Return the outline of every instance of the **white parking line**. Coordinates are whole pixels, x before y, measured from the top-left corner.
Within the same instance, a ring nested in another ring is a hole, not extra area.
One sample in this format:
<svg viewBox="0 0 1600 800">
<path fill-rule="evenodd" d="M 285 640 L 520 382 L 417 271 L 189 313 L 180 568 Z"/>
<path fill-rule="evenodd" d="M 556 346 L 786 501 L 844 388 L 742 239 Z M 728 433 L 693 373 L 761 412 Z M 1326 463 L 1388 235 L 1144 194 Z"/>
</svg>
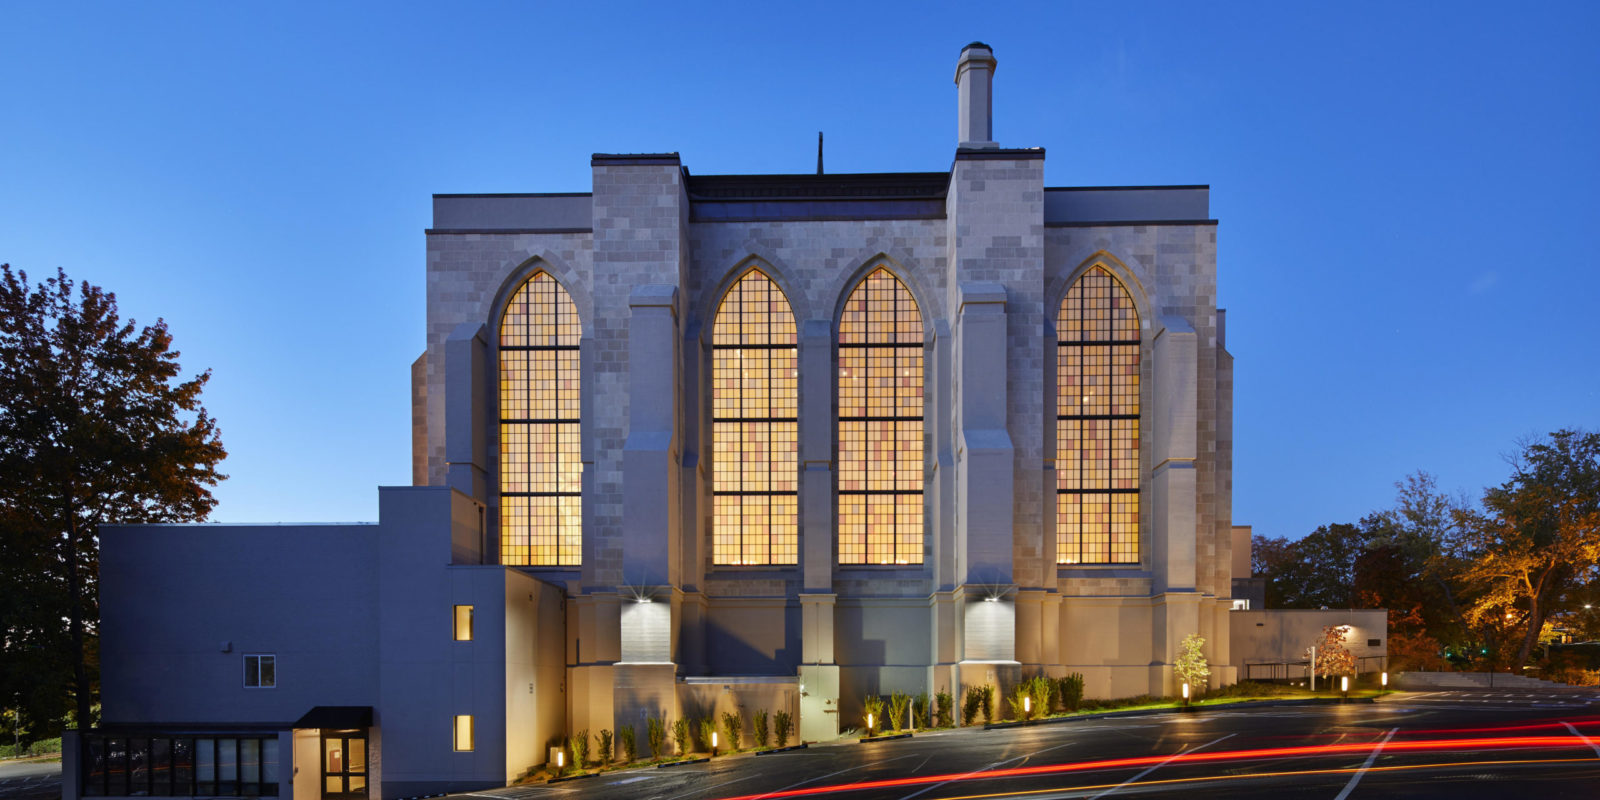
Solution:
<svg viewBox="0 0 1600 800">
<path fill-rule="evenodd" d="M 1229 734 L 1189 750 L 1176 753 L 1167 759 L 1148 768 L 1120 784 L 1090 798 L 1090 800 L 1097 800 L 1141 779 L 1141 778 L 1182 755 L 1195 752 L 1229 738 L 1236 734 Z"/>
<path fill-rule="evenodd" d="M 1575 727 L 1570 723 L 1563 721 L 1563 725 L 1568 728 L 1571 732 L 1584 742 L 1600 756 L 1600 746 L 1584 735 Z"/>
<path fill-rule="evenodd" d="M 1335 800 L 1344 800 L 1348 797 L 1364 774 L 1373 764 L 1384 746 L 1397 732 L 1398 728 L 1392 728 L 1376 746 L 1358 771 L 1352 775 L 1350 780 L 1340 794 L 1336 796 Z"/>
</svg>

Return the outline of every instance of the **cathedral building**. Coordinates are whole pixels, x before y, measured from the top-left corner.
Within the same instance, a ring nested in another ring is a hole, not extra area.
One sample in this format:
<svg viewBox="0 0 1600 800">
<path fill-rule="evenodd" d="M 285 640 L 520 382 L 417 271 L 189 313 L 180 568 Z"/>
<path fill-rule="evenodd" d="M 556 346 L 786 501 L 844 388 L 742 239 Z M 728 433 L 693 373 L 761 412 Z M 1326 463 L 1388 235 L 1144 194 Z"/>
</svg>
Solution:
<svg viewBox="0 0 1600 800">
<path fill-rule="evenodd" d="M 380 488 L 380 520 L 368 525 L 123 526 L 104 533 L 104 730 L 85 733 L 67 796 L 128 794 L 130 749 L 163 741 L 172 779 L 288 798 L 398 797 L 501 784 L 540 763 L 565 732 L 633 729 L 643 751 L 646 718 L 786 710 L 798 717 L 800 740 L 827 740 L 860 725 L 862 697 L 897 692 L 919 695 L 1080 672 L 1089 697 L 1177 694 L 1174 666 L 1184 636 L 1202 635 L 1215 686 L 1235 679 L 1229 646 L 1233 365 L 1217 300 L 1216 231 L 1205 186 L 1046 187 L 1044 148 L 1002 145 L 991 127 L 995 53 L 973 42 L 955 64 L 957 131 L 949 166 L 922 173 L 829 174 L 817 174 L 697 175 L 675 153 L 595 154 L 587 192 L 436 195 L 426 242 L 427 343 L 413 367 L 413 486 Z M 183 749 L 209 759 L 208 781 L 177 764 Z"/>
</svg>

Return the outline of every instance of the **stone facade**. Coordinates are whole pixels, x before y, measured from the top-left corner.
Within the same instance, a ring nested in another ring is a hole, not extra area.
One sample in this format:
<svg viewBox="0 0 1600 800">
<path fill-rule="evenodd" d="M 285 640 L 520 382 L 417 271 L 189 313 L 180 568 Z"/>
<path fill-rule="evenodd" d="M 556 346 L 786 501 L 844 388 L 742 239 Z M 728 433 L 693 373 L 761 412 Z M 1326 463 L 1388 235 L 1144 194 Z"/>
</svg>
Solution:
<svg viewBox="0 0 1600 800">
<path fill-rule="evenodd" d="M 674 716 L 705 699 L 693 679 L 714 677 L 763 697 L 785 684 L 797 699 L 805 739 L 852 725 L 861 695 L 894 690 L 920 693 L 1042 674 L 1085 673 L 1091 695 L 1171 693 L 1177 642 L 1190 632 L 1206 636 L 1215 681 L 1229 682 L 1232 366 L 1216 301 L 1216 233 L 1204 187 L 1050 188 L 1043 185 L 1045 150 L 1000 148 L 989 128 L 993 52 L 974 44 L 957 70 L 961 139 L 947 172 L 892 175 L 694 176 L 674 154 L 595 155 L 592 192 L 554 195 L 439 195 L 427 241 L 427 348 L 415 367 L 418 481 L 455 486 L 486 506 L 490 561 L 498 528 L 495 327 L 511 294 L 535 271 L 545 270 L 570 292 L 582 322 L 583 559 L 581 568 L 528 570 L 567 588 L 571 724 L 575 728 L 613 728 L 653 708 Z M 836 543 L 836 342 L 842 304 L 860 280 L 882 266 L 909 289 L 924 317 L 924 563 L 900 566 L 841 566 Z M 712 560 L 711 325 L 724 293 L 749 269 L 759 269 L 785 293 L 799 328 L 799 559 L 789 566 L 726 567 Z M 1141 332 L 1140 563 L 1115 566 L 1058 565 L 1055 528 L 1056 313 L 1071 282 L 1096 265 L 1113 273 L 1135 301 Z M 637 609 L 629 596 L 653 598 L 660 610 Z"/>
</svg>

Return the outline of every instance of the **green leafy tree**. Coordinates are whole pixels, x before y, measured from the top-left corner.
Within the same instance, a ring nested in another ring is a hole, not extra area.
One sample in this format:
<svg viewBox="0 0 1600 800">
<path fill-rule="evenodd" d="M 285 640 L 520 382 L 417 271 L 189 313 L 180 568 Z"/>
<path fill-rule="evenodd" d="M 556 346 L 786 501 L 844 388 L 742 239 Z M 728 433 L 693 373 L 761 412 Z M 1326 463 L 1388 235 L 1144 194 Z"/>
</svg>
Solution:
<svg viewBox="0 0 1600 800">
<path fill-rule="evenodd" d="M 882 696 L 873 694 L 866 696 L 863 701 L 863 723 L 867 728 L 867 736 L 873 736 L 875 730 L 881 729 L 884 725 L 883 713 L 885 704 Z"/>
<path fill-rule="evenodd" d="M 1596 580 L 1600 556 L 1600 434 L 1562 429 L 1543 439 L 1528 442 L 1512 460 L 1513 477 L 1500 486 L 1486 490 L 1483 497 L 1484 512 L 1465 515 L 1466 534 L 1475 557 L 1465 567 L 1465 575 L 1484 589 L 1467 613 L 1469 621 L 1486 626 L 1511 624 L 1520 630 L 1521 641 L 1514 658 L 1516 665 L 1526 664 L 1544 624 L 1553 612 L 1573 610 L 1570 599 L 1580 588 Z"/>
<path fill-rule="evenodd" d="M 625 763 L 631 763 L 637 759 L 637 741 L 634 727 L 630 724 L 619 726 L 618 737 L 621 743 Z"/>
<path fill-rule="evenodd" d="M 1188 634 L 1180 643 L 1180 652 L 1175 664 L 1175 670 L 1180 680 L 1190 685 L 1192 692 L 1206 686 L 1210 673 L 1209 665 L 1202 651 L 1206 640 L 1198 634 Z"/>
<path fill-rule="evenodd" d="M 770 740 L 769 713 L 764 709 L 758 709 L 753 716 L 754 738 L 757 749 L 764 750 L 768 748 Z"/>
<path fill-rule="evenodd" d="M 723 729 L 726 737 L 726 748 L 730 753 L 740 750 L 743 726 L 743 717 L 741 712 L 724 712 L 722 716 Z"/>
<path fill-rule="evenodd" d="M 690 721 L 684 717 L 674 720 L 671 727 L 673 740 L 676 746 L 677 752 L 680 757 L 687 757 L 690 752 Z"/>
<path fill-rule="evenodd" d="M 91 726 L 97 685 L 98 585 L 98 531 L 100 524 L 202 521 L 216 503 L 209 489 L 225 478 L 216 468 L 226 455 L 215 423 L 199 400 L 209 372 L 184 380 L 170 334 L 163 320 L 143 327 L 120 319 L 114 295 L 88 283 L 76 284 L 63 273 L 30 287 L 26 273 L 0 264 L 0 566 L 0 683 L 30 698 L 32 719 L 60 718 L 64 698 L 70 695 L 77 726 Z"/>
</svg>

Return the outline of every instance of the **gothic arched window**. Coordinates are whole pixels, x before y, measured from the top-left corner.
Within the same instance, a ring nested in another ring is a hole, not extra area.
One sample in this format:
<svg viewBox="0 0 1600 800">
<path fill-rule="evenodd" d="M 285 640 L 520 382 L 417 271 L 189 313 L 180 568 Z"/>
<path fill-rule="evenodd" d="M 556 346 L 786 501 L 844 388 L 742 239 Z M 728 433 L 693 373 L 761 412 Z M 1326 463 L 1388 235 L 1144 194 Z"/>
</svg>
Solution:
<svg viewBox="0 0 1600 800">
<path fill-rule="evenodd" d="M 791 309 L 781 290 L 763 272 L 752 270 L 739 279 L 724 297 L 716 313 L 712 335 L 713 365 L 713 563 L 719 565 L 797 564 L 798 557 L 797 492 L 798 485 L 797 392 L 797 329 Z"/>
<path fill-rule="evenodd" d="M 1057 561 L 1062 564 L 1139 563 L 1140 354 L 1141 338 L 1137 312 L 1126 289 L 1105 269 L 1096 265 L 1078 278 L 1063 300 L 1058 316 L 1057 445 Z"/>
<path fill-rule="evenodd" d="M 580 566 L 582 555 L 582 464 L 580 448 L 580 383 L 579 350 L 581 327 L 574 303 L 566 290 L 545 271 L 537 272 L 514 293 L 501 320 L 499 350 L 500 562 L 509 566 Z"/>
<path fill-rule="evenodd" d="M 891 272 L 879 266 L 850 293 L 840 321 L 838 359 L 838 550 L 841 564 L 921 564 L 924 558 L 923 328 L 920 313 L 910 292 Z"/>
</svg>

